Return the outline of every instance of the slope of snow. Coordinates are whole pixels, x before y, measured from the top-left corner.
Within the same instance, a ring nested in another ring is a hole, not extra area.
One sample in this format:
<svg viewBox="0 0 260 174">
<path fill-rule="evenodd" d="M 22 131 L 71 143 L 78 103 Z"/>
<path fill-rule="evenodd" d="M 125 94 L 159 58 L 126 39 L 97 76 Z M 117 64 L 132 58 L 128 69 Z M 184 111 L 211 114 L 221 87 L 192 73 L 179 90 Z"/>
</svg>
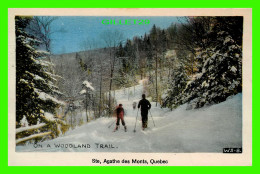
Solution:
<svg viewBox="0 0 260 174">
<path fill-rule="evenodd" d="M 242 147 L 242 94 L 238 94 L 229 98 L 225 102 L 195 110 L 186 110 L 186 104 L 183 105 L 172 111 L 158 107 L 152 101 L 152 108 L 149 117 L 148 129 L 144 131 L 141 130 L 141 122 L 140 113 L 138 113 L 137 123 L 136 118 L 138 110 L 133 110 L 132 105 L 133 101 L 139 101 L 143 92 L 143 87 L 142 82 L 136 86 L 128 89 L 116 91 L 116 97 L 118 104 L 122 103 L 126 111 L 125 121 L 128 128 L 127 132 L 123 132 L 123 125 L 117 132 L 113 132 L 115 125 L 115 118 L 101 118 L 84 125 L 73 130 L 68 131 L 65 135 L 55 139 L 41 142 L 41 148 L 36 148 L 32 145 L 20 146 L 15 147 L 17 151 L 45 151 L 49 152 L 64 151 L 107 152 L 188 152 L 222 152 L 223 148 L 232 147 Z M 133 132 L 136 123 L 136 133 Z M 153 119 L 155 124 L 154 128 Z M 112 126 L 108 128 L 111 124 Z"/>
</svg>

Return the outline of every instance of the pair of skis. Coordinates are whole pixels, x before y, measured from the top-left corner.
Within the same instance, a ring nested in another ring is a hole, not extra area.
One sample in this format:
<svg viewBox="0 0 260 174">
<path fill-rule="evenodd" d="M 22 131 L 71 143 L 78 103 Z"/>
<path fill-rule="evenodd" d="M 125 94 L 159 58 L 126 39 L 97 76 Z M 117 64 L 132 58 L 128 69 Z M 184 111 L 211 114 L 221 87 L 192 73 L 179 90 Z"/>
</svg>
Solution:
<svg viewBox="0 0 260 174">
<path fill-rule="evenodd" d="M 113 132 L 119 131 L 118 130 L 118 128 L 115 128 Z M 127 132 L 127 128 L 125 127 L 124 126 L 124 131 Z"/>
<path fill-rule="evenodd" d="M 112 122 L 108 127 L 109 128 L 113 125 L 115 125 L 113 124 L 117 121 L 116 120 Z M 116 132 L 118 129 L 119 128 L 115 128 L 113 132 Z M 127 128 L 126 127 L 124 128 L 125 132 L 127 132 Z"/>
</svg>

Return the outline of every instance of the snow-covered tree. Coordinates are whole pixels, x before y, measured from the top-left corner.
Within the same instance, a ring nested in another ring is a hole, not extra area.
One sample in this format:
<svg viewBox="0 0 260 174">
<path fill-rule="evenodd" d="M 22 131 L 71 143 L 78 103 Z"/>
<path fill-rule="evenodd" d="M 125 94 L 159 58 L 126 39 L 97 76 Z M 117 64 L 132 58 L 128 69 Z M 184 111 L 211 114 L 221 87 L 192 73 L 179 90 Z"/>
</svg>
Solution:
<svg viewBox="0 0 260 174">
<path fill-rule="evenodd" d="M 54 65 L 45 59 L 46 55 L 48 55 L 48 52 L 41 51 L 36 49 L 36 48 L 41 42 L 26 32 L 25 28 L 29 23 L 32 18 L 30 17 L 23 17 L 17 16 L 15 19 L 16 24 L 15 28 L 16 36 L 16 117 L 17 127 L 21 127 L 21 121 L 23 118 L 26 119 L 29 125 L 35 125 L 40 123 L 44 123 L 49 124 L 42 129 L 47 130 L 51 130 L 53 138 L 58 135 L 57 125 L 58 123 L 63 124 L 62 121 L 55 118 L 55 109 L 59 106 L 64 104 L 58 100 L 53 96 L 58 93 L 59 93 L 58 88 L 53 83 L 53 81 L 56 81 L 57 76 L 52 74 L 53 73 L 48 72 L 49 67 Z"/>
<path fill-rule="evenodd" d="M 181 63 L 179 63 L 179 65 L 172 73 L 171 78 L 172 80 L 170 81 L 169 88 L 167 92 L 167 96 L 163 99 L 163 107 L 175 108 L 181 104 L 182 104 L 183 101 L 182 100 L 184 93 L 183 95 L 183 91 L 185 88 L 187 83 L 188 77 L 185 71 L 184 65 Z"/>
<path fill-rule="evenodd" d="M 216 46 L 203 51 L 198 55 L 198 59 L 205 59 L 204 63 L 202 67 L 202 71 L 197 75 L 197 78 L 190 82 L 185 91 L 188 95 L 186 100 L 189 101 L 194 100 L 193 105 L 197 108 L 206 105 L 220 102 L 225 101 L 228 96 L 236 94 L 242 91 L 242 46 L 237 44 L 228 32 L 224 31 L 217 32 L 217 38 L 218 38 Z"/>
<path fill-rule="evenodd" d="M 188 27 L 186 23 L 184 27 L 187 27 L 191 33 L 190 38 L 192 35 L 193 42 L 187 42 L 186 46 L 190 48 L 190 52 L 196 55 L 196 64 L 192 65 L 192 70 L 194 65 L 196 66 L 196 74 L 191 73 L 187 78 L 182 77 L 184 81 L 186 80 L 186 86 L 179 91 L 178 86 L 184 86 L 185 83 L 177 82 L 178 83 L 172 83 L 168 94 L 165 98 L 165 106 L 170 105 L 171 108 L 187 102 L 191 103 L 189 108 L 199 108 L 205 105 L 208 105 L 225 101 L 228 96 L 242 92 L 242 43 L 243 17 L 210 17 L 210 19 L 197 17 L 195 18 L 191 18 L 192 22 Z M 199 26 L 208 26 L 201 29 L 196 27 Z M 179 78 L 172 80 L 175 82 Z M 188 63 L 185 63 L 187 68 Z M 177 70 L 183 72 L 183 70 Z"/>
<path fill-rule="evenodd" d="M 89 121 L 87 111 L 88 113 L 88 106 L 89 106 L 91 102 L 90 101 L 90 95 L 91 91 L 92 91 L 96 90 L 93 88 L 91 83 L 86 80 L 82 83 L 82 86 L 83 88 L 80 92 L 81 95 L 85 95 L 85 101 L 86 117 L 86 122 L 87 122 Z"/>
</svg>

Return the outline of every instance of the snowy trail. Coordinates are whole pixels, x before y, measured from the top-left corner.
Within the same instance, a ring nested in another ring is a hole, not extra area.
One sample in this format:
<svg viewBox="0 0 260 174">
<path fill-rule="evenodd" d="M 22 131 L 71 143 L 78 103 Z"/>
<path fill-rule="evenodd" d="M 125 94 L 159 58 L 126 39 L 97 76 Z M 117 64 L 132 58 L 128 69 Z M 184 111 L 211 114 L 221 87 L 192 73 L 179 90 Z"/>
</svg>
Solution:
<svg viewBox="0 0 260 174">
<path fill-rule="evenodd" d="M 156 127 L 154 126 L 149 112 L 148 130 L 141 131 L 141 120 L 139 111 L 136 127 L 136 133 L 133 132 L 136 120 L 137 109 L 133 110 L 132 105 L 133 101 L 138 102 L 143 92 L 143 86 L 141 81 L 137 86 L 129 88 L 131 94 L 128 100 L 128 89 L 116 91 L 116 97 L 118 104 L 121 103 L 126 111 L 125 121 L 128 129 L 125 133 L 122 125 L 118 131 L 114 132 L 115 123 L 109 129 L 108 127 L 116 118 L 101 118 L 84 125 L 68 132 L 64 135 L 53 140 L 41 142 L 39 148 L 32 145 L 22 146 L 16 146 L 16 151 L 29 151 L 52 152 L 60 151 L 67 152 L 74 151 L 83 152 L 222 152 L 223 148 L 228 147 L 242 147 L 242 93 L 232 97 L 226 101 L 216 105 L 195 110 L 186 110 L 186 105 L 183 105 L 173 111 L 156 107 L 154 102 L 151 103 L 152 105 L 151 111 Z"/>
</svg>

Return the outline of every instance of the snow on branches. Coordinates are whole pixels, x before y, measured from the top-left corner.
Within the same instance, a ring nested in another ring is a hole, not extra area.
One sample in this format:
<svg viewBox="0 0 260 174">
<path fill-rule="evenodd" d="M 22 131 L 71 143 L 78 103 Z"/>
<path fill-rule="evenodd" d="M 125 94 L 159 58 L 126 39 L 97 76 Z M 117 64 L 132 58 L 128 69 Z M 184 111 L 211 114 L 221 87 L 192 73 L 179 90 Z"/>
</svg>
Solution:
<svg viewBox="0 0 260 174">
<path fill-rule="evenodd" d="M 82 83 L 83 85 L 83 86 L 92 90 L 92 91 L 96 90 L 92 87 L 92 84 L 86 80 Z"/>
<path fill-rule="evenodd" d="M 16 46 L 16 115 L 17 129 L 24 126 L 32 128 L 38 128 L 37 130 L 23 133 L 24 132 L 18 134 L 17 138 L 22 138 L 29 135 L 36 133 L 40 128 L 36 125 L 41 124 L 47 124 L 40 130 L 47 131 L 51 131 L 53 135 L 57 135 L 57 122 L 54 118 L 56 115 L 56 108 L 61 105 L 64 105 L 64 102 L 60 101 L 56 98 L 56 94 L 59 93 L 58 88 L 53 84 L 59 76 L 54 75 L 52 69 L 54 64 L 47 60 L 50 53 L 43 50 L 38 50 L 39 42 L 34 36 L 27 32 L 26 28 L 30 23 L 32 19 L 31 17 L 16 16 L 15 20 Z M 20 130 L 27 129 L 24 128 Z"/>
<path fill-rule="evenodd" d="M 238 22 L 242 25 L 241 19 L 221 18 L 216 18 L 212 24 L 212 29 L 206 33 L 208 46 L 194 49 L 196 57 L 198 71 L 194 74 L 188 76 L 187 81 L 182 77 L 180 72 L 174 72 L 173 77 L 168 95 L 164 99 L 164 106 L 174 108 L 187 102 L 190 104 L 190 108 L 199 108 L 205 105 L 209 105 L 225 101 L 228 96 L 237 94 L 242 91 L 242 48 L 241 35 L 240 28 L 237 28 Z M 238 31 L 232 32 L 232 28 Z M 179 86 L 182 86 L 181 90 L 178 89 Z M 221 23 L 224 19 L 226 23 Z M 177 78 L 175 74 L 178 74 Z M 179 82 L 178 79 L 182 79 Z"/>
</svg>

